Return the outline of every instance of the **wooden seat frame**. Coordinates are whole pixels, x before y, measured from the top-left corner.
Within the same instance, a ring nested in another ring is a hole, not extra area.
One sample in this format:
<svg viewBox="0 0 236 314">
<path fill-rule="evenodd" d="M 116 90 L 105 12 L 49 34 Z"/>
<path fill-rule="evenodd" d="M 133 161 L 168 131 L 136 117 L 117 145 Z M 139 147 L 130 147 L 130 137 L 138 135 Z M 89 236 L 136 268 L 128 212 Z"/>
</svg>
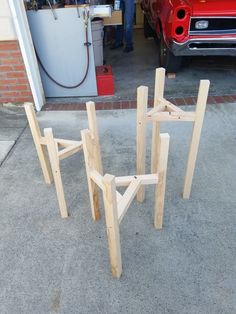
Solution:
<svg viewBox="0 0 236 314">
<path fill-rule="evenodd" d="M 44 129 L 44 136 L 42 136 L 35 112 L 34 107 L 32 103 L 25 103 L 24 106 L 29 125 L 36 149 L 39 160 L 43 174 L 44 178 L 46 184 L 51 184 L 54 179 L 58 202 L 62 219 L 68 217 L 68 212 L 64 192 L 60 168 L 60 161 L 82 150 L 82 141 L 77 141 L 54 138 L 53 133 L 51 128 Z M 47 157 L 46 146 L 47 147 L 48 155 Z"/>
<path fill-rule="evenodd" d="M 167 121 L 184 122 L 189 121 L 193 122 L 192 136 L 190 145 L 183 189 L 182 196 L 187 199 L 190 197 L 192 182 L 199 145 L 201 133 L 209 89 L 210 82 L 207 80 L 201 80 L 200 83 L 196 107 L 195 112 L 187 112 L 176 106 L 164 98 L 165 72 L 165 68 L 158 68 L 156 71 L 155 85 L 154 108 L 147 112 L 147 94 L 142 101 L 137 100 L 137 160 L 137 174 L 141 175 L 145 174 L 146 142 L 146 131 L 147 123 L 152 122 L 152 137 L 151 160 L 151 172 L 155 173 L 157 168 L 158 160 L 158 153 L 160 145 L 160 122 Z M 144 187 L 142 187 L 137 194 L 137 200 L 141 202 L 145 199 L 145 194 Z M 137 98 L 139 99 L 139 91 L 145 87 L 140 87 L 138 90 L 138 94 Z M 146 94 L 148 92 L 146 87 Z"/>
<path fill-rule="evenodd" d="M 159 229 L 162 228 L 164 205 L 166 178 L 166 173 L 168 156 L 169 142 L 169 134 L 160 134 L 160 147 L 158 157 L 157 173 L 150 174 L 148 175 L 116 177 L 110 174 L 102 175 L 101 168 L 101 158 L 98 133 L 92 133 L 89 129 L 81 131 L 87 176 L 92 213 L 92 215 L 95 220 L 100 218 L 98 195 L 98 186 L 102 191 L 104 204 L 109 251 L 112 275 L 117 278 L 121 277 L 122 269 L 119 226 L 131 203 L 140 188 L 145 185 L 156 184 L 155 195 L 154 222 L 154 226 Z M 90 105 L 86 104 L 88 116 L 94 121 L 96 120 L 95 111 L 95 105 L 90 102 Z M 126 192 L 122 195 L 115 188 L 121 186 L 127 186 Z M 140 91 L 141 97 L 144 90 Z"/>
</svg>

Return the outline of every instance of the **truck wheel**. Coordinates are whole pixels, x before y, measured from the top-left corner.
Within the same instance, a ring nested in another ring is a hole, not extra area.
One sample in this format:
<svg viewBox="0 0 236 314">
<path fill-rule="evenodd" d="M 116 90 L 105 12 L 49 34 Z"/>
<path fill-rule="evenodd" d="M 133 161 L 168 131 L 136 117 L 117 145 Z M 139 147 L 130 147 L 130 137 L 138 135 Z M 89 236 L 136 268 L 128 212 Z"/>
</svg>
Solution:
<svg viewBox="0 0 236 314">
<path fill-rule="evenodd" d="M 145 14 L 144 17 L 144 27 L 143 25 L 144 33 L 144 37 L 146 38 L 151 37 L 155 37 L 155 33 L 153 29 L 151 27 Z"/>
<path fill-rule="evenodd" d="M 159 44 L 159 58 L 160 66 L 165 68 L 167 73 L 176 72 L 181 68 L 182 61 L 182 57 L 173 55 L 173 54 L 166 45 L 164 41 L 163 36 L 161 36 Z"/>
</svg>

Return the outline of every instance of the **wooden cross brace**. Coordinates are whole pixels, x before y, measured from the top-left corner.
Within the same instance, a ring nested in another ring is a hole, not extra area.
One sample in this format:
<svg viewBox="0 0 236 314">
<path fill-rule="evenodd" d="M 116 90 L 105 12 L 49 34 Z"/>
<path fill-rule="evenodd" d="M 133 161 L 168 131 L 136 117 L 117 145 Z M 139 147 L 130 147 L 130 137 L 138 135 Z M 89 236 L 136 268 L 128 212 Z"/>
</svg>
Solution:
<svg viewBox="0 0 236 314">
<path fill-rule="evenodd" d="M 164 205 L 166 178 L 166 173 L 168 156 L 169 142 L 169 134 L 160 134 L 160 142 L 159 161 L 156 174 L 116 177 L 110 174 L 102 175 L 100 171 L 98 162 L 100 154 L 100 148 L 97 141 L 94 141 L 91 131 L 87 130 L 82 130 L 81 135 L 83 143 L 84 154 L 89 190 L 92 213 L 93 218 L 97 220 L 100 216 L 98 200 L 98 187 L 103 191 L 103 199 L 105 211 L 107 233 L 111 268 L 113 276 L 119 278 L 122 272 L 119 226 L 132 201 L 141 187 L 145 185 L 156 184 L 155 195 L 154 222 L 154 226 L 158 229 L 162 228 Z M 128 186 L 125 192 L 122 196 L 115 188 L 121 186 Z"/>
<path fill-rule="evenodd" d="M 68 217 L 68 213 L 64 193 L 60 168 L 60 161 L 78 152 L 83 149 L 82 141 L 77 141 L 54 138 L 53 133 L 51 128 L 44 129 L 44 136 L 42 136 L 33 105 L 32 103 L 26 103 L 24 106 L 30 128 L 36 149 L 43 174 L 46 184 L 51 184 L 54 178 L 56 191 L 60 209 L 61 217 L 64 218 Z M 88 115 L 89 128 L 95 138 L 97 135 L 96 127 L 95 111 L 94 104 L 88 101 L 87 106 L 89 108 L 91 104 L 91 110 L 89 110 Z M 48 152 L 48 156 L 47 158 L 46 147 Z"/>
<path fill-rule="evenodd" d="M 160 122 L 165 121 L 185 122 L 188 121 L 193 122 L 193 128 L 191 141 L 190 145 L 187 165 L 183 190 L 183 198 L 189 198 L 191 190 L 192 182 L 195 166 L 201 133 L 207 100 L 210 82 L 207 80 L 201 80 L 200 83 L 196 108 L 195 112 L 187 112 L 176 106 L 164 98 L 165 72 L 165 68 L 158 68 L 156 71 L 155 87 L 154 104 L 154 108 L 147 112 L 148 94 L 148 88 L 144 86 L 139 87 L 137 90 L 137 150 L 137 174 L 140 175 L 145 174 L 146 142 L 146 126 L 148 122 L 152 122 L 152 138 L 151 161 L 151 172 L 155 173 L 157 168 L 158 160 L 158 153 L 160 145 Z M 137 196 L 137 200 L 141 202 L 144 200 L 145 194 L 144 188 L 141 188 Z"/>
</svg>

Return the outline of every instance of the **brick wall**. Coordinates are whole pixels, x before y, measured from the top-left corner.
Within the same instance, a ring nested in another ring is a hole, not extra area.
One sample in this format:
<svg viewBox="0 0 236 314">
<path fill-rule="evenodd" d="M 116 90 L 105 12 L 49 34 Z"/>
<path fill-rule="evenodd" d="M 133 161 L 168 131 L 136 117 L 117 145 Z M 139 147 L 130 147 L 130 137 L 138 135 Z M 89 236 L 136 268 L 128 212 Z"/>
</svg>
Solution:
<svg viewBox="0 0 236 314">
<path fill-rule="evenodd" d="M 0 104 L 11 102 L 12 103 L 17 104 L 29 101 L 32 102 L 33 100 L 32 95 L 25 68 L 20 49 L 18 41 L 14 40 L 12 41 L 0 41 Z"/>
</svg>

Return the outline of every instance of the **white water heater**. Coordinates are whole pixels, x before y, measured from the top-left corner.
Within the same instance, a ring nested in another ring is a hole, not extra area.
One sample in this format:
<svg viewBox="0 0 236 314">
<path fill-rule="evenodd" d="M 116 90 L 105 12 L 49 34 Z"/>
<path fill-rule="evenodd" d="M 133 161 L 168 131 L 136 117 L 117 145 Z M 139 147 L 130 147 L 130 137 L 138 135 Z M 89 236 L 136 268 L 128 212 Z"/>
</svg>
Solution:
<svg viewBox="0 0 236 314">
<path fill-rule="evenodd" d="M 27 11 L 28 19 L 32 37 L 37 54 L 41 77 L 46 97 L 63 97 L 86 96 L 97 96 L 97 89 L 95 68 L 93 47 L 91 31 L 91 21 L 88 15 L 88 6 L 81 6 L 83 7 L 71 8 L 46 9 L 35 11 Z M 79 87 L 73 87 L 80 83 L 83 82 Z M 86 22 L 87 24 L 87 39 L 86 36 Z"/>
</svg>

